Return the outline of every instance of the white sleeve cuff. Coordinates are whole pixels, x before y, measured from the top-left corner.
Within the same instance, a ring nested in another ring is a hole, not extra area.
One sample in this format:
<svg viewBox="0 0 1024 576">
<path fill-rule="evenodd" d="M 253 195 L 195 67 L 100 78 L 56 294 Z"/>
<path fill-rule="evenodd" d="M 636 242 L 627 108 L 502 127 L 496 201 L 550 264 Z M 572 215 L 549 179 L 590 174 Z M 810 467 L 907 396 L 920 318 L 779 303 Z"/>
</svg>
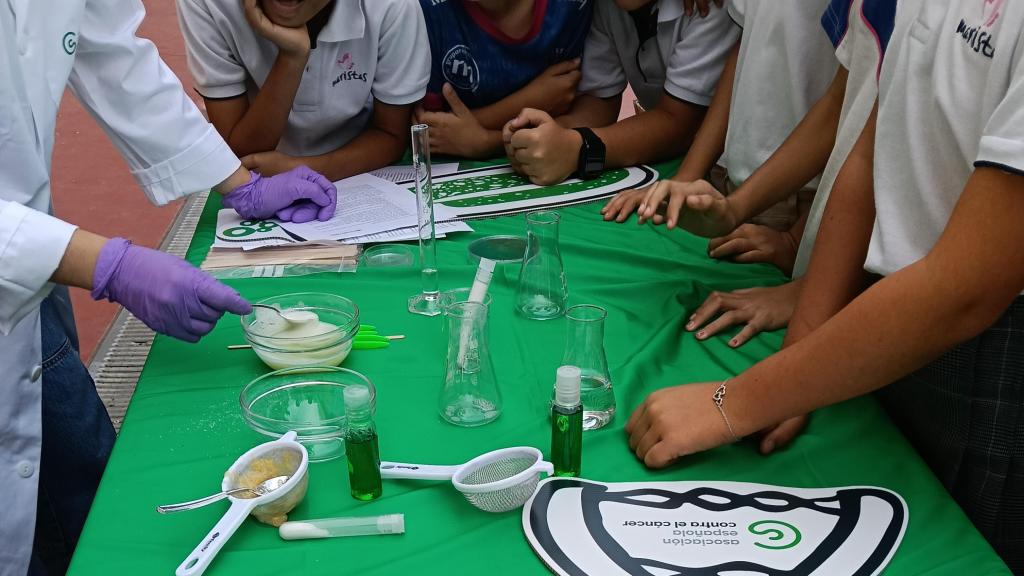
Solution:
<svg viewBox="0 0 1024 576">
<path fill-rule="evenodd" d="M 8 334 L 21 319 L 39 304 L 52 288 L 51 277 L 58 266 L 77 227 L 46 214 L 14 202 L 0 203 L 0 334 Z"/>
<path fill-rule="evenodd" d="M 623 93 L 626 88 L 626 84 L 624 83 L 620 85 L 579 88 L 579 92 L 602 98 L 609 98 L 617 96 Z"/>
<path fill-rule="evenodd" d="M 1008 172 L 1024 173 L 1024 142 L 988 135 L 981 139 L 979 151 L 975 166 L 980 167 L 984 166 L 997 167 Z"/>
<path fill-rule="evenodd" d="M 678 85 L 674 83 L 670 80 L 666 80 L 664 87 L 665 91 L 677 99 L 705 107 L 709 106 L 713 96 L 705 94 L 700 94 L 691 90 Z"/>
<path fill-rule="evenodd" d="M 403 94 L 381 94 L 375 91 L 371 92 L 374 98 L 385 104 L 396 106 L 401 106 L 413 104 L 423 99 L 426 93 L 426 88 L 425 84 L 417 90 Z"/>
<path fill-rule="evenodd" d="M 168 160 L 146 168 L 133 169 L 132 173 L 151 201 L 157 205 L 161 205 L 190 194 L 209 189 L 225 180 L 238 169 L 241 164 L 239 159 L 210 124 L 208 124 L 205 134 L 189 148 Z"/>
<path fill-rule="evenodd" d="M 218 86 L 195 86 L 195 91 L 205 98 L 214 99 L 225 99 L 238 97 L 247 94 L 247 89 L 245 82 Z"/>
</svg>

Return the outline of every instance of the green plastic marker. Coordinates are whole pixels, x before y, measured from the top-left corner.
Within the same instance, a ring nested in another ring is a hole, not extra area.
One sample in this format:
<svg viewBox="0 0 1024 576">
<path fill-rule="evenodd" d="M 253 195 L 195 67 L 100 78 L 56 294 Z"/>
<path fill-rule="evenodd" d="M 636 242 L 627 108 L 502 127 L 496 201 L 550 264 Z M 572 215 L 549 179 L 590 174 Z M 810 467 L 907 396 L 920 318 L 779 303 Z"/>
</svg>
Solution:
<svg viewBox="0 0 1024 576">
<path fill-rule="evenodd" d="M 386 348 L 390 346 L 390 341 L 385 340 L 383 341 L 355 340 L 353 344 L 353 350 L 370 350 Z"/>
<path fill-rule="evenodd" d="M 363 501 L 374 500 L 382 495 L 382 486 L 378 442 L 370 404 L 370 393 L 366 386 L 352 385 L 345 388 L 344 392 L 345 410 L 348 429 L 345 437 L 351 493 L 353 498 Z"/>
<path fill-rule="evenodd" d="M 551 441 L 551 456 L 556 476 L 578 477 L 581 472 L 583 426 L 583 408 L 580 397 L 581 379 L 581 370 L 574 366 L 561 366 L 556 372 L 555 398 L 551 413 L 552 436 Z"/>
</svg>

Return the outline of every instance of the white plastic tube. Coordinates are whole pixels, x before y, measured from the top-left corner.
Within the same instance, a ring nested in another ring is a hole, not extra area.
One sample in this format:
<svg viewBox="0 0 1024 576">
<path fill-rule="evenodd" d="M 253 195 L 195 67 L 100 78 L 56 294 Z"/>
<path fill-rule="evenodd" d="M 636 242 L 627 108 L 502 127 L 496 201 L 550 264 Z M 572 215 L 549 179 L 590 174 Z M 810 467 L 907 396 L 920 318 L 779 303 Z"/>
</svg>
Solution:
<svg viewBox="0 0 1024 576">
<path fill-rule="evenodd" d="M 400 534 L 405 532 L 403 513 L 368 517 L 346 517 L 300 521 L 292 521 L 283 523 L 279 528 L 279 536 L 285 540 L 293 540 L 357 536 Z"/>
<path fill-rule="evenodd" d="M 482 303 L 486 295 L 493 276 L 496 262 L 485 258 L 481 258 L 468 298 L 468 302 Z M 460 332 L 460 346 L 457 358 L 457 362 L 460 367 L 465 367 L 467 349 L 469 344 L 469 338 L 472 327 L 469 322 L 463 321 Z"/>
</svg>

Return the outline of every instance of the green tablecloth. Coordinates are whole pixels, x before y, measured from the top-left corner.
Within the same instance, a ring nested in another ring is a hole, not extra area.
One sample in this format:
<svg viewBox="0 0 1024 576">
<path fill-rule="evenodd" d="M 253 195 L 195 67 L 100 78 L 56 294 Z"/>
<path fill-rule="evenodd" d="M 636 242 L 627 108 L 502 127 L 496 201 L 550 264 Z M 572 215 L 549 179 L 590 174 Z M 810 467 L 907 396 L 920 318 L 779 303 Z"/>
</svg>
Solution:
<svg viewBox="0 0 1024 576">
<path fill-rule="evenodd" d="M 909 504 L 909 523 L 905 538 L 885 574 L 1003 574 L 1005 567 L 870 397 L 822 410 L 792 447 L 771 457 L 761 457 L 750 444 L 733 445 L 696 456 L 664 471 L 649 471 L 629 452 L 622 428 L 631 410 L 652 390 L 684 382 L 720 379 L 742 370 L 778 348 L 782 333 L 763 334 L 737 351 L 726 346 L 729 334 L 700 344 L 683 329 L 687 317 L 711 290 L 782 283 L 784 277 L 767 266 L 714 262 L 705 257 L 706 242 L 684 233 L 646 226 L 607 224 L 598 217 L 599 203 L 562 209 L 562 246 L 572 303 L 596 303 L 608 309 L 606 348 L 620 414 L 606 429 L 585 434 L 584 477 L 605 481 L 678 480 L 730 480 L 805 487 L 875 485 L 899 492 Z M 155 513 L 154 506 L 203 496 L 217 489 L 223 472 L 243 451 L 266 439 L 247 428 L 240 415 L 238 397 L 242 386 L 268 369 L 249 351 L 227 351 L 226 345 L 243 342 L 238 317 L 226 317 L 202 343 L 191 345 L 163 337 L 156 340 L 129 410 L 69 573 L 74 574 L 170 574 L 227 508 L 227 503 L 165 517 Z M 286 279 L 248 279 L 231 283 L 248 299 L 296 291 L 327 291 L 348 296 L 359 304 L 363 322 L 409 337 L 385 350 L 354 352 L 344 365 L 367 375 L 376 384 L 380 448 L 383 459 L 428 463 L 459 463 L 494 448 L 522 445 L 549 447 L 547 403 L 564 342 L 564 321 L 530 322 L 513 315 L 514 273 L 495 275 L 490 325 L 492 351 L 505 403 L 505 412 L 495 423 L 478 429 L 459 429 L 441 421 L 435 409 L 444 369 L 441 319 L 407 314 L 406 299 L 419 288 L 419 269 L 378 269 Z M 399 536 L 284 542 L 274 529 L 248 520 L 226 546 L 207 573 L 220 575 L 451 574 L 527 575 L 548 573 L 524 539 L 519 512 L 494 515 L 473 509 L 448 483 L 385 482 L 383 499 L 361 504 L 349 497 L 345 460 L 311 465 L 309 496 L 291 515 L 294 519 L 404 512 L 408 533 Z M 465 258 L 469 241 L 488 234 L 523 234 L 525 218 L 521 215 L 473 222 L 476 232 L 438 242 L 442 289 L 470 284 L 475 269 Z M 211 243 L 218 199 L 209 201 L 189 254 L 189 261 L 199 265 Z"/>
</svg>

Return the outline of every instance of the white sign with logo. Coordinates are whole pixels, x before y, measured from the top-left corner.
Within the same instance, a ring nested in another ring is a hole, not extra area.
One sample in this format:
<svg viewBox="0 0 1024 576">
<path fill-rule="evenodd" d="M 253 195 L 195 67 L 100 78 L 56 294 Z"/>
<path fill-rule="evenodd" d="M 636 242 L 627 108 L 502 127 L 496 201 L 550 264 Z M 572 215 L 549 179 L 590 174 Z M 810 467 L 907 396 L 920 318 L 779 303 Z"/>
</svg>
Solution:
<svg viewBox="0 0 1024 576">
<path fill-rule="evenodd" d="M 524 529 L 531 546 L 552 571 L 564 576 L 615 575 L 666 576 L 684 574 L 696 576 L 877 575 L 883 570 L 902 540 L 909 517 L 905 501 L 893 491 L 872 487 L 854 487 L 806 489 L 731 482 L 604 483 L 568 478 L 550 478 L 542 482 L 523 510 Z"/>
</svg>

